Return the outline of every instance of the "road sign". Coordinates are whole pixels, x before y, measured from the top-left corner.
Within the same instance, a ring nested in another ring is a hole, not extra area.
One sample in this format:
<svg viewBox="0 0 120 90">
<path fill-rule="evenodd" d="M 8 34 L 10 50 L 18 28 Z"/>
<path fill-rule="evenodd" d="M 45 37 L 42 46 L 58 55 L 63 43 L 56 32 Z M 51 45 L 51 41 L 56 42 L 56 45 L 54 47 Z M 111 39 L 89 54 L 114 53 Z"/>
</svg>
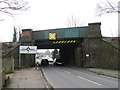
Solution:
<svg viewBox="0 0 120 90">
<path fill-rule="evenodd" d="M 49 33 L 49 40 L 56 40 L 56 33 Z"/>
<path fill-rule="evenodd" d="M 20 46 L 19 51 L 20 54 L 36 54 L 37 52 L 37 46 Z"/>
</svg>

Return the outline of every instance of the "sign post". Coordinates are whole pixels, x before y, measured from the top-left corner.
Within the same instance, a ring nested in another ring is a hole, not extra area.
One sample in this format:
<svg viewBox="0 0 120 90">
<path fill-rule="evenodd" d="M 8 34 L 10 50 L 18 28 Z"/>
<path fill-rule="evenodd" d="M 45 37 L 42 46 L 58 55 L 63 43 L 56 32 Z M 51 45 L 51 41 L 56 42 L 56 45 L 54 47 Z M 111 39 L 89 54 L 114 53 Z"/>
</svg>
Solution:
<svg viewBox="0 0 120 90">
<path fill-rule="evenodd" d="M 19 69 L 21 66 L 21 54 L 36 54 L 37 52 L 37 46 L 20 46 L 19 49 Z"/>
<path fill-rule="evenodd" d="M 21 62 L 21 54 L 19 54 L 19 69 L 21 65 L 20 66 Z"/>
</svg>

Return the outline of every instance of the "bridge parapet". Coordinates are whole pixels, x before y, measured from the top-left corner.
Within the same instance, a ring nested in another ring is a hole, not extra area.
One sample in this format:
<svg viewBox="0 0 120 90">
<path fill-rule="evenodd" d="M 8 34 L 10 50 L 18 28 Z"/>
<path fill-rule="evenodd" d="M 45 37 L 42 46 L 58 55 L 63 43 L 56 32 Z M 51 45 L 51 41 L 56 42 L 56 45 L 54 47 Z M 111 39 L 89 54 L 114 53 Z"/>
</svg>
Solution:
<svg viewBox="0 0 120 90">
<path fill-rule="evenodd" d="M 31 42 L 32 40 L 32 29 L 23 29 L 22 31 L 22 35 L 21 42 Z"/>
</svg>

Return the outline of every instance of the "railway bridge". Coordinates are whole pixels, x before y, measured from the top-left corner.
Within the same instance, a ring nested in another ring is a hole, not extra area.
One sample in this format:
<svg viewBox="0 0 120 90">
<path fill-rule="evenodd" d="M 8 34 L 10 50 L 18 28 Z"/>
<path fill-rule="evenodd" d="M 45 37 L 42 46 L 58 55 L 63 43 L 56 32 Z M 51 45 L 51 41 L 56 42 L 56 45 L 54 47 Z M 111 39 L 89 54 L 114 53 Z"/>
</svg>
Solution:
<svg viewBox="0 0 120 90">
<path fill-rule="evenodd" d="M 37 46 L 37 49 L 60 49 L 60 55 L 61 59 L 65 62 L 65 65 L 75 65 L 83 67 L 84 66 L 90 66 L 91 63 L 93 63 L 92 60 L 95 59 L 97 60 L 99 57 L 99 50 L 101 42 L 101 37 L 102 37 L 101 33 L 101 29 L 100 27 L 101 23 L 99 22 L 97 23 L 89 23 L 88 26 L 80 27 L 79 27 L 61 28 L 45 30 L 35 30 L 35 31 L 31 29 L 24 29 L 22 30 L 21 45 L 26 46 Z M 21 66 L 24 67 L 34 66 L 35 64 L 35 55 L 26 55 L 22 54 L 20 58 L 21 58 Z M 18 60 L 15 61 L 15 66 L 18 66 Z"/>
</svg>

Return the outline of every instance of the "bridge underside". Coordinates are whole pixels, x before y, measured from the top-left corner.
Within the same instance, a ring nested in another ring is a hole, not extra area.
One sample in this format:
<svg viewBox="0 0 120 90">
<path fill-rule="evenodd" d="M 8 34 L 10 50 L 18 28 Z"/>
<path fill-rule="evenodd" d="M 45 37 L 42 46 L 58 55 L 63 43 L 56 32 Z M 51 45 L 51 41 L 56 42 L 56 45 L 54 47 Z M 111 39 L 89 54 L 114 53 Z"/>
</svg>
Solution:
<svg viewBox="0 0 120 90">
<path fill-rule="evenodd" d="M 38 49 L 58 49 L 56 48 L 62 49 L 60 48 L 65 48 L 69 47 L 70 48 L 71 47 L 72 48 L 80 46 L 83 41 L 83 38 L 78 38 L 80 39 L 76 38 L 78 39 L 72 39 L 58 40 L 54 41 L 46 40 L 35 40 L 34 45 L 37 46 Z"/>
<path fill-rule="evenodd" d="M 75 38 L 77 39 L 72 39 L 58 40 L 54 41 L 46 40 L 42 41 L 44 40 L 36 40 L 34 44 L 35 45 L 36 45 L 38 49 L 60 49 L 60 57 L 65 63 L 65 65 L 72 65 L 76 63 L 75 58 L 77 57 L 75 56 L 76 48 L 80 47 L 79 48 L 83 47 L 82 46 L 83 40 L 83 38 Z M 79 52 L 81 53 L 79 53 L 80 55 L 78 56 L 82 56 L 82 52 L 81 54 L 82 50 L 81 52 L 82 48 Z"/>
</svg>

